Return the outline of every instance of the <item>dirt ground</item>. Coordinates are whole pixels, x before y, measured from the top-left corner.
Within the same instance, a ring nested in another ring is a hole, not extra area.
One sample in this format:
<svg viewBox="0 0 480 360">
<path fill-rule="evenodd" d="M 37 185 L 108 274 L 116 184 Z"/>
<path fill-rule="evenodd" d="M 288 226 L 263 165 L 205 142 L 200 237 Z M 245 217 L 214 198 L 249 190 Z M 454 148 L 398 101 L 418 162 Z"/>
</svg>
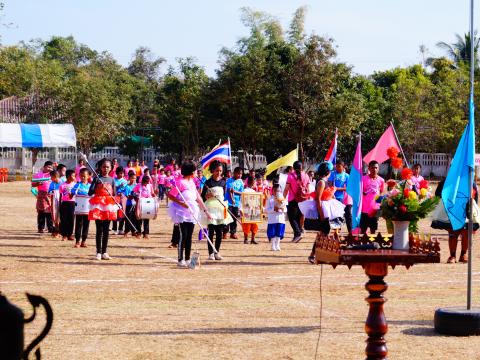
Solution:
<svg viewBox="0 0 480 360">
<path fill-rule="evenodd" d="M 195 270 L 178 269 L 175 262 L 176 249 L 168 249 L 172 226 L 166 215 L 165 205 L 161 206 L 159 219 L 151 222 L 151 240 L 141 240 L 111 235 L 109 253 L 114 259 L 110 261 L 94 261 L 94 225 L 91 229 L 87 249 L 72 248 L 72 242 L 53 239 L 36 233 L 35 201 L 26 182 L 0 184 L 0 290 L 14 303 L 30 314 L 24 292 L 42 295 L 49 300 L 54 311 L 54 323 L 51 332 L 41 345 L 43 359 L 313 359 L 320 328 L 320 267 L 307 264 L 307 257 L 314 237 L 311 233 L 298 244 L 292 244 L 290 229 L 279 253 L 271 253 L 263 225 L 259 233 L 260 245 L 244 245 L 242 240 L 226 240 L 222 246 L 223 261 L 207 261 L 206 242 L 198 242 L 202 260 L 202 268 Z M 433 314 L 437 307 L 465 305 L 467 265 L 461 264 L 446 265 L 447 245 L 445 235 L 429 228 L 429 221 L 421 222 L 422 231 L 442 236 L 442 263 L 389 270 L 385 309 L 389 325 L 387 337 L 390 359 L 480 359 L 480 337 L 460 338 L 440 336 L 433 331 Z M 323 309 L 318 359 L 358 359 L 364 357 L 365 340 L 364 323 L 367 313 L 365 284 L 366 278 L 361 268 L 332 267 L 324 266 L 322 283 Z M 479 304 L 479 251 L 476 245 L 474 260 L 474 303 Z M 26 325 L 26 343 L 30 342 L 45 322 L 42 312 L 35 323 Z"/>
</svg>

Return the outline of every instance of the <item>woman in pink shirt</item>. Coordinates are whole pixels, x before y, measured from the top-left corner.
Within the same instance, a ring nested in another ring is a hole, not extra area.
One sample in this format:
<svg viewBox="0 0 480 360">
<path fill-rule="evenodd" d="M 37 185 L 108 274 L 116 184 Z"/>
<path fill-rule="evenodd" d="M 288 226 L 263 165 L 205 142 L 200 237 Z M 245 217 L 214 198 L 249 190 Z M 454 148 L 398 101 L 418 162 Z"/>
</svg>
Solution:
<svg viewBox="0 0 480 360">
<path fill-rule="evenodd" d="M 301 226 L 302 220 L 302 214 L 297 204 L 309 198 L 309 191 L 308 187 L 310 180 L 307 174 L 302 171 L 303 167 L 301 161 L 294 161 L 293 168 L 294 171 L 288 174 L 286 185 L 284 191 L 284 197 L 288 196 L 287 201 L 288 199 L 287 211 L 289 222 L 294 232 L 294 237 L 292 242 L 299 242 L 302 237 L 303 230 Z"/>
<path fill-rule="evenodd" d="M 132 191 L 137 195 L 139 199 L 142 198 L 151 198 L 155 197 L 155 195 L 152 184 L 150 182 L 150 176 L 144 175 L 140 184 L 139 182 Z M 143 238 L 148 239 L 149 237 L 149 219 L 137 220 L 137 228 L 140 232 L 143 224 Z"/>
<path fill-rule="evenodd" d="M 66 170 L 66 182 L 61 184 L 59 190 L 61 198 L 60 211 L 60 232 L 62 237 L 62 241 L 66 240 L 66 239 L 74 241 L 73 232 L 74 228 L 75 208 L 75 200 L 73 195 L 71 195 L 71 191 L 76 183 L 75 178 L 75 170 Z"/>
</svg>

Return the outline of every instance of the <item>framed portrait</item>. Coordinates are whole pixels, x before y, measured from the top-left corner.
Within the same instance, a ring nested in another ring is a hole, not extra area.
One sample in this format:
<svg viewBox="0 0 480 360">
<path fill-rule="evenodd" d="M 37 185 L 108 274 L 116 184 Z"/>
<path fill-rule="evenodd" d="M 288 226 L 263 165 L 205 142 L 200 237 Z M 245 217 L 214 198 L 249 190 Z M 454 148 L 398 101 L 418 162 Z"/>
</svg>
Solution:
<svg viewBox="0 0 480 360">
<path fill-rule="evenodd" d="M 257 192 L 245 192 L 241 194 L 242 210 L 243 211 L 242 218 L 242 223 L 261 223 L 263 220 L 263 193 Z"/>
</svg>

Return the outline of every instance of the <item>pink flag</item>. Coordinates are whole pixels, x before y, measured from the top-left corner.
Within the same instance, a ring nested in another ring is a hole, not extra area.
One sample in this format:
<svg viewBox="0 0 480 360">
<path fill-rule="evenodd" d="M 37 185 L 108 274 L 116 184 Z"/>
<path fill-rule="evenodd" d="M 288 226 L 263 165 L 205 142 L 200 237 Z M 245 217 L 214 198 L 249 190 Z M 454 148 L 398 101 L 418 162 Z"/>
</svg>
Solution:
<svg viewBox="0 0 480 360">
<path fill-rule="evenodd" d="M 370 161 L 375 160 L 379 162 L 380 164 L 384 162 L 389 159 L 387 153 L 387 149 L 391 147 L 395 147 L 400 153 L 401 149 L 400 145 L 397 140 L 394 132 L 393 125 L 390 125 L 382 135 L 378 141 L 376 145 L 363 159 L 364 162 L 368 164 Z"/>
</svg>

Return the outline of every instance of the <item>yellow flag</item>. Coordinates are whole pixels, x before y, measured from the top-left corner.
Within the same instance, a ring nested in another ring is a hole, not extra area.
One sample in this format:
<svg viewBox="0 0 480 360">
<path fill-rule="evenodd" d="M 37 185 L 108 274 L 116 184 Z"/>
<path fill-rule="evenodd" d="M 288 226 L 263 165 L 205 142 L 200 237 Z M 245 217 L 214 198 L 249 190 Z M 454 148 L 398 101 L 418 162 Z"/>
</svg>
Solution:
<svg viewBox="0 0 480 360">
<path fill-rule="evenodd" d="M 298 160 L 298 154 L 297 149 L 294 149 L 286 155 L 278 159 L 267 165 L 266 170 L 265 176 L 267 176 L 274 171 L 281 167 L 288 166 L 292 166 L 294 162 Z"/>
</svg>

